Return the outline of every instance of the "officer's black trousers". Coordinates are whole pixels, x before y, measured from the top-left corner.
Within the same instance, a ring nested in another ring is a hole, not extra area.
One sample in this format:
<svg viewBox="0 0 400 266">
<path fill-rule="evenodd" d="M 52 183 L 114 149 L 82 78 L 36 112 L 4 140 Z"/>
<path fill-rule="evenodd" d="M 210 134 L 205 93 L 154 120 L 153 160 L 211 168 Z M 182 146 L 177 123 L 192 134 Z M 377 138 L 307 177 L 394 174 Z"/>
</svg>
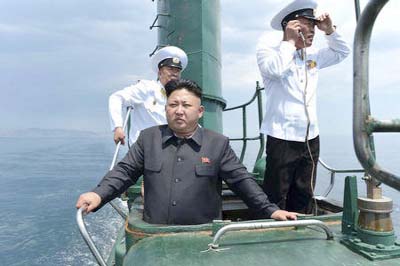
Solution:
<svg viewBox="0 0 400 266">
<path fill-rule="evenodd" d="M 269 136 L 267 137 L 266 152 L 267 156 L 266 163 L 265 177 L 263 185 L 263 189 L 268 196 L 271 202 L 275 203 L 282 209 L 303 213 L 311 213 L 312 209 L 312 205 L 313 189 L 315 185 L 315 180 L 319 154 L 319 137 L 309 140 L 309 144 L 312 156 L 311 158 L 306 142 L 288 141 Z M 311 177 L 313 165 L 312 158 L 314 162 L 313 178 Z"/>
</svg>

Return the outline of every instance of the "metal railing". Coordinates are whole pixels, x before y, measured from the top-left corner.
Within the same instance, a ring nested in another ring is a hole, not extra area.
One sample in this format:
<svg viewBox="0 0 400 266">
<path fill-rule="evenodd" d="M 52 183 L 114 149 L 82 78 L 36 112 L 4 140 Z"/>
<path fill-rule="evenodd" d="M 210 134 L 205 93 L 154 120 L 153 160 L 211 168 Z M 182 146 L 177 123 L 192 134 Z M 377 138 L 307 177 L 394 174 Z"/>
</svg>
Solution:
<svg viewBox="0 0 400 266">
<path fill-rule="evenodd" d="M 101 255 L 99 251 L 95 245 L 91 237 L 86 228 L 83 217 L 85 215 L 84 211 L 85 213 L 86 206 L 83 206 L 78 210 L 76 215 L 76 219 L 79 229 L 80 232 L 84 240 L 88 246 L 91 252 L 95 258 L 99 265 L 103 266 L 107 265 L 105 261 Z"/>
<path fill-rule="evenodd" d="M 102 257 L 101 254 L 95 244 L 87 230 L 84 220 L 86 205 L 78 209 L 76 216 L 76 220 L 81 234 L 85 242 L 88 246 L 91 252 L 100 266 L 106 265 L 105 261 Z M 115 150 L 111 165 L 109 169 L 112 170 L 117 160 L 121 145 L 121 142 L 118 142 Z M 111 201 L 109 203 L 119 214 L 125 221 L 128 216 L 118 205 Z M 123 130 L 125 133 L 128 122 L 132 108 L 128 106 L 125 119 L 123 125 Z"/>
<path fill-rule="evenodd" d="M 259 86 L 259 82 L 257 80 L 256 85 L 256 90 L 254 94 L 250 100 L 244 104 L 229 108 L 225 108 L 223 111 L 225 112 L 240 109 L 242 110 L 242 132 L 243 136 L 240 138 L 230 138 L 230 141 L 242 141 L 243 144 L 240 156 L 240 162 L 243 162 L 247 147 L 247 142 L 250 141 L 259 140 L 260 145 L 256 161 L 261 158 L 264 150 L 265 142 L 262 132 L 256 137 L 248 137 L 247 132 L 247 109 L 249 105 L 251 105 L 257 98 L 258 116 L 258 126 L 261 126 L 263 116 L 261 91 L 265 89 Z"/>
<path fill-rule="evenodd" d="M 256 85 L 256 90 L 255 92 L 249 101 L 243 104 L 236 106 L 224 109 L 224 112 L 241 109 L 242 111 L 242 137 L 238 138 L 230 138 L 230 141 L 242 141 L 243 144 L 240 156 L 240 161 L 243 162 L 247 147 L 247 142 L 250 141 L 258 140 L 260 145 L 257 156 L 256 161 L 257 161 L 262 157 L 264 150 L 265 144 L 264 135 L 260 133 L 258 137 L 248 137 L 247 132 L 247 107 L 257 100 L 258 116 L 258 125 L 260 128 L 262 121 L 263 115 L 262 104 L 263 106 L 261 93 L 264 89 L 259 86 L 259 82 L 257 80 Z M 325 198 L 330 193 L 334 186 L 337 173 L 363 173 L 366 171 L 363 169 L 337 169 L 332 167 L 327 164 L 319 157 L 319 162 L 325 169 L 329 171 L 330 175 L 330 182 L 323 195 Z"/>
<path fill-rule="evenodd" d="M 324 168 L 330 172 L 330 183 L 327 188 L 323 194 L 324 197 L 327 197 L 329 193 L 330 193 L 334 186 L 335 182 L 336 173 L 365 173 L 365 170 L 363 169 L 336 169 L 329 166 L 320 158 L 319 157 L 319 162 Z"/>
<path fill-rule="evenodd" d="M 384 183 L 389 186 L 394 188 L 400 191 L 400 177 L 380 167 L 376 161 L 374 150 L 374 143 L 372 137 L 373 132 L 400 132 L 400 119 L 388 120 L 384 120 L 380 121 L 371 117 L 370 111 L 369 92 L 369 46 L 373 26 L 376 19 L 381 10 L 388 0 L 371 0 L 364 9 L 357 24 L 354 40 L 354 52 L 353 63 L 354 67 L 353 74 L 354 78 L 353 91 L 353 136 L 354 146 L 358 160 L 367 172 L 372 178 Z"/>
<path fill-rule="evenodd" d="M 327 236 L 327 240 L 333 239 L 333 234 L 329 227 L 321 221 L 317 220 L 298 220 L 294 221 L 281 221 L 265 222 L 243 223 L 239 223 L 231 224 L 224 226 L 218 230 L 213 239 L 212 243 L 208 244 L 209 249 L 218 249 L 219 247 L 218 242 L 223 235 L 228 232 L 234 231 L 247 230 L 253 230 L 273 228 L 293 227 L 297 227 L 316 226 L 322 228 L 325 232 Z"/>
<path fill-rule="evenodd" d="M 120 151 L 121 144 L 120 140 L 117 144 L 114 154 L 109 170 L 112 170 L 115 165 Z M 127 219 L 127 214 L 124 213 L 121 208 L 112 201 L 109 202 L 109 203 L 120 215 L 124 220 Z M 123 131 L 125 132 L 129 120 L 132 107 L 128 107 L 127 110 L 126 116 L 123 125 Z"/>
</svg>

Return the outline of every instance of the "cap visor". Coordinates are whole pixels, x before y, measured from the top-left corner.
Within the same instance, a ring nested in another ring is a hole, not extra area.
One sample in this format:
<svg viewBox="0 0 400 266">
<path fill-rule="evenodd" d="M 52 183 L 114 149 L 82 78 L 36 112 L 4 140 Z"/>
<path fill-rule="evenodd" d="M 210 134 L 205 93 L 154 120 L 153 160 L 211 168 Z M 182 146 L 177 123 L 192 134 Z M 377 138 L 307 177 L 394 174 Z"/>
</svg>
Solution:
<svg viewBox="0 0 400 266">
<path fill-rule="evenodd" d="M 309 16 L 301 16 L 299 17 L 303 17 L 310 20 L 317 22 L 319 21 L 317 18 Z"/>
</svg>

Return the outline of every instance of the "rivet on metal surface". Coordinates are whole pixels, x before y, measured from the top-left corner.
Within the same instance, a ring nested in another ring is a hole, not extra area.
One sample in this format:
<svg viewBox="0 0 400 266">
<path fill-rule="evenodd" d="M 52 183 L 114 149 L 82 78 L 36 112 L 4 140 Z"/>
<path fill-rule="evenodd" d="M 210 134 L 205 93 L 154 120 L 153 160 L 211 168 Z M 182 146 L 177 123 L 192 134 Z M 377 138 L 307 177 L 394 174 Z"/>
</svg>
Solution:
<svg viewBox="0 0 400 266">
<path fill-rule="evenodd" d="M 209 245 L 208 243 L 208 249 L 200 252 L 202 253 L 209 252 L 209 251 L 213 251 L 218 252 L 230 249 L 231 248 L 217 248 L 220 246 L 217 244 L 210 243 Z"/>
<path fill-rule="evenodd" d="M 378 249 L 385 249 L 385 246 L 382 244 L 377 244 L 376 247 Z"/>
</svg>

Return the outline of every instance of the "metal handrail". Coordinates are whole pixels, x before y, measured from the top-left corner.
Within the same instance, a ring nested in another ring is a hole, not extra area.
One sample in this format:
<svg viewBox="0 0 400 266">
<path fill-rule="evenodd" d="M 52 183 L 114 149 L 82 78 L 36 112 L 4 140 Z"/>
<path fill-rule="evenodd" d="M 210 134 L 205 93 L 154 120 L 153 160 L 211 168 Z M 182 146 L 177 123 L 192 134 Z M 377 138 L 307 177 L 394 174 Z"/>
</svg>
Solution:
<svg viewBox="0 0 400 266">
<path fill-rule="evenodd" d="M 121 144 L 120 140 L 117 144 L 114 154 L 109 170 L 112 170 L 115 165 L 120 149 L 121 145 Z M 123 125 L 123 131 L 125 132 L 128 122 L 132 108 L 133 107 L 128 107 L 127 110 L 126 116 Z"/>
<path fill-rule="evenodd" d="M 354 67 L 353 74 L 354 78 L 353 91 L 353 138 L 355 151 L 359 161 L 366 171 L 371 177 L 380 181 L 391 187 L 400 190 L 400 177 L 380 167 L 376 161 L 373 150 L 373 141 L 371 137 L 373 132 L 400 132 L 400 120 L 393 120 L 379 121 L 371 117 L 369 99 L 369 47 L 372 30 L 375 21 L 381 10 L 388 0 L 371 0 L 364 9 L 357 24 L 354 40 L 354 52 L 353 63 Z"/>
<path fill-rule="evenodd" d="M 336 173 L 365 173 L 365 170 L 363 169 L 336 169 L 327 165 L 321 158 L 319 158 L 319 162 L 324 168 L 330 172 L 330 183 L 328 187 L 323 194 L 324 197 L 327 197 L 329 193 L 330 193 L 334 186 Z"/>
<path fill-rule="evenodd" d="M 312 219 L 313 220 L 307 220 L 285 221 L 264 222 L 244 223 L 239 223 L 231 224 L 224 226 L 218 230 L 213 239 L 212 243 L 208 244 L 208 247 L 212 249 L 218 249 L 219 246 L 218 241 L 225 233 L 233 231 L 248 230 L 252 230 L 274 228 L 293 227 L 297 227 L 316 226 L 322 228 L 325 232 L 327 236 L 327 240 L 330 240 L 334 238 L 333 234 L 329 227 L 321 221 Z"/>
<path fill-rule="evenodd" d="M 86 208 L 86 205 L 77 210 L 76 219 L 79 229 L 80 232 L 83 238 L 99 265 L 103 266 L 107 266 L 106 262 L 105 261 L 101 255 L 99 251 L 95 245 L 91 237 L 86 228 L 83 217 L 85 214 L 84 212 Z"/>
<path fill-rule="evenodd" d="M 265 141 L 262 133 L 256 137 L 247 137 L 246 122 L 246 107 L 253 103 L 257 98 L 258 104 L 258 110 L 259 126 L 261 126 L 263 114 L 262 111 L 262 103 L 261 92 L 265 88 L 261 88 L 257 80 L 256 90 L 250 100 L 243 104 L 236 106 L 224 109 L 223 111 L 230 111 L 239 109 L 243 109 L 242 110 L 243 137 L 235 138 L 228 138 L 232 141 L 243 141 L 243 144 L 240 157 L 240 160 L 242 163 L 247 146 L 247 141 L 260 140 L 260 146 L 258 154 L 256 161 L 260 159 L 263 153 Z M 336 173 L 363 173 L 366 171 L 363 169 L 336 169 L 327 165 L 320 157 L 319 162 L 324 168 L 330 172 L 330 183 L 323 195 L 325 198 L 330 193 L 334 186 L 335 181 Z"/>
<path fill-rule="evenodd" d="M 167 14 L 160 13 L 159 15 L 158 13 L 152 24 L 149 28 L 151 31 L 154 28 L 160 28 L 163 26 L 159 25 L 155 25 L 159 18 L 159 17 L 164 16 L 168 17 L 171 15 Z"/>
<path fill-rule="evenodd" d="M 251 140 L 260 140 L 260 145 L 258 153 L 256 160 L 259 160 L 262 156 L 264 150 L 265 142 L 262 132 L 256 137 L 248 137 L 247 134 L 247 107 L 251 104 L 257 99 L 258 114 L 259 126 L 261 126 L 263 114 L 262 107 L 261 91 L 265 89 L 259 86 L 259 82 L 257 80 L 256 85 L 256 90 L 251 99 L 247 102 L 243 104 L 229 108 L 225 108 L 223 111 L 225 112 L 240 109 L 242 109 L 242 138 L 230 138 L 230 141 L 243 141 L 243 144 L 240 156 L 240 162 L 243 162 L 244 156 L 246 152 L 247 146 L 247 141 Z"/>
<path fill-rule="evenodd" d="M 87 205 L 84 205 L 77 211 L 76 218 L 77 223 L 81 234 L 83 238 L 99 265 L 106 266 L 105 260 L 102 257 L 99 251 L 95 245 L 90 235 L 87 230 L 83 219 Z M 119 214 L 125 221 L 128 216 L 119 206 L 114 203 L 115 202 L 110 201 L 109 203 Z M 109 170 L 112 170 L 116 162 L 121 146 L 120 140 L 117 144 L 116 149 L 114 153 L 113 159 Z M 131 111 L 133 107 L 128 107 L 125 119 L 123 125 L 123 131 L 125 131 L 127 126 Z"/>
<path fill-rule="evenodd" d="M 120 149 L 121 145 L 121 141 L 120 140 L 117 144 L 112 161 L 109 170 L 112 170 L 115 165 Z M 125 220 L 127 219 L 127 214 L 117 205 L 112 201 L 110 201 L 109 204 L 119 213 L 121 217 Z M 132 108 L 133 107 L 128 107 L 127 110 L 126 116 L 123 125 L 123 131 L 125 132 L 128 122 Z"/>
<path fill-rule="evenodd" d="M 355 0 L 355 13 L 356 21 L 358 21 L 360 14 L 360 5 L 359 0 Z"/>
</svg>

